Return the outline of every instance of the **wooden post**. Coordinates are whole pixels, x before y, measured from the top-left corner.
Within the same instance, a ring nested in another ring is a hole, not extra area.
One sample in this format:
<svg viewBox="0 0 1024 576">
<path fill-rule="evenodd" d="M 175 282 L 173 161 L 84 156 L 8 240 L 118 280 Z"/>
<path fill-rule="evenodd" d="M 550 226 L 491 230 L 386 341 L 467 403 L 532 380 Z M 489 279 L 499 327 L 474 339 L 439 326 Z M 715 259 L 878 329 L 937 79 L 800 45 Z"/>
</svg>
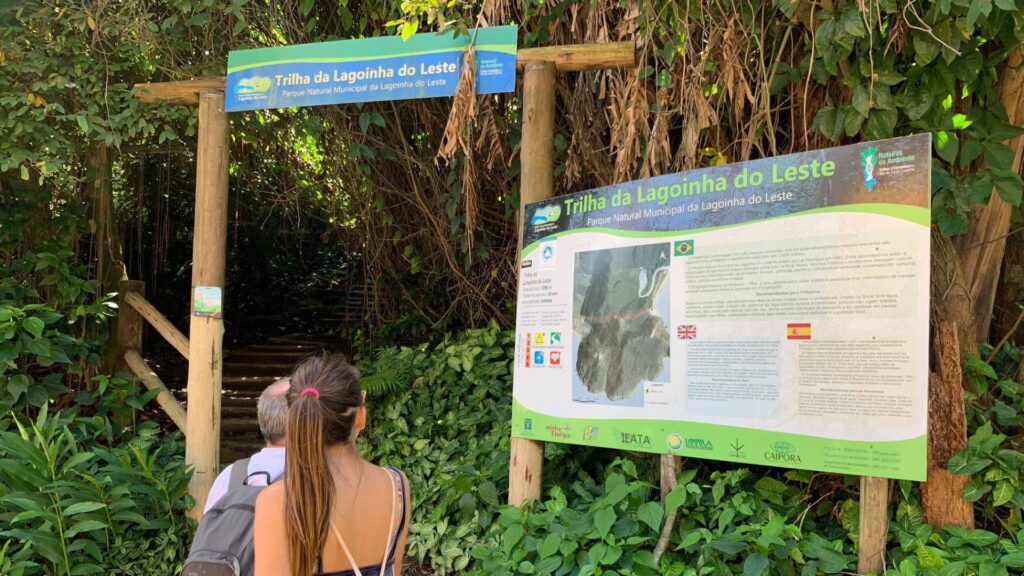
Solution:
<svg viewBox="0 0 1024 576">
<path fill-rule="evenodd" d="M 863 574 L 873 573 L 881 574 L 885 567 L 886 543 L 888 528 L 888 510 L 889 480 L 884 478 L 870 477 L 861 477 L 860 490 L 860 505 L 858 551 L 858 573 Z"/>
<path fill-rule="evenodd" d="M 188 361 L 189 340 L 181 332 L 140 293 L 130 292 L 124 296 L 124 301 L 151 325 L 169 343 Z"/>
<path fill-rule="evenodd" d="M 224 107 L 224 92 L 204 92 L 199 95 L 199 111 L 192 283 L 193 295 L 196 286 L 224 287 L 226 251 L 229 153 L 229 122 Z M 189 516 L 197 519 L 201 516 L 208 493 L 219 470 L 219 446 L 222 373 L 223 319 L 216 317 L 198 317 L 193 314 L 190 301 L 189 368 L 187 393 L 186 464 L 194 468 L 189 490 L 196 503 Z"/>
<path fill-rule="evenodd" d="M 517 53 L 517 67 L 524 69 L 523 92 L 523 127 L 520 160 L 520 200 L 517 259 L 522 249 L 522 224 L 526 204 L 550 198 L 553 194 L 554 158 L 555 71 L 577 71 L 636 67 L 636 47 L 630 42 L 605 45 L 575 45 L 522 50 Z M 543 442 L 512 437 L 510 454 L 509 503 L 516 506 L 535 501 L 540 498 L 543 482 Z"/>
<path fill-rule="evenodd" d="M 536 61 L 525 64 L 523 96 L 523 124 L 520 173 L 519 243 L 517 255 L 522 253 L 522 222 L 525 205 L 549 198 L 553 195 L 554 161 L 555 65 L 548 61 Z M 516 506 L 539 499 L 542 487 L 544 442 L 512 437 L 511 443 L 508 503 Z"/>
<path fill-rule="evenodd" d="M 130 349 L 142 350 L 142 340 L 143 318 L 127 301 L 129 293 L 144 293 L 145 285 L 144 281 L 123 280 L 118 283 L 118 316 L 117 320 L 116 361 L 114 370 L 120 372 L 129 371 L 124 359 L 124 352 Z"/>
<path fill-rule="evenodd" d="M 127 349 L 124 355 L 124 360 L 133 373 L 143 382 L 147 389 L 159 391 L 156 400 L 177 427 L 184 433 L 186 432 L 187 415 L 185 410 L 156 374 L 135 349 Z"/>
</svg>

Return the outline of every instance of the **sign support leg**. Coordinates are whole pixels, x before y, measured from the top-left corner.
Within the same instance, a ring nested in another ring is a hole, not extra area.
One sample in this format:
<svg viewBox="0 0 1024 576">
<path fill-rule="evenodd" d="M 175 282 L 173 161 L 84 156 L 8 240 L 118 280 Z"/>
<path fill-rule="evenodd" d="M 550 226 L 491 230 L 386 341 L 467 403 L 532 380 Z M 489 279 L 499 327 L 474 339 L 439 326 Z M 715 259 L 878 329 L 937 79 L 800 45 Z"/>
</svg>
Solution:
<svg viewBox="0 0 1024 576">
<path fill-rule="evenodd" d="M 861 477 L 860 490 L 860 506 L 858 552 L 858 573 L 863 574 L 874 573 L 879 574 L 883 572 L 885 564 L 887 534 L 888 530 L 888 512 L 889 480 L 885 478 L 871 477 Z"/>
<path fill-rule="evenodd" d="M 521 148 L 520 187 L 520 224 L 519 229 L 521 234 L 524 208 L 528 204 L 549 198 L 553 195 L 554 161 L 553 141 L 555 104 L 555 64 L 547 61 L 529 62 L 525 67 L 523 97 L 523 130 Z M 543 465 L 544 443 L 529 439 L 511 438 L 509 486 L 509 503 L 515 506 L 540 499 L 543 480 Z M 522 248 L 522 238 L 520 234 L 517 261 Z"/>
<path fill-rule="evenodd" d="M 229 122 L 224 107 L 224 92 L 206 92 L 199 95 L 199 115 L 192 281 L 193 299 L 196 286 L 224 287 L 226 251 L 229 151 Z M 223 319 L 219 317 L 198 317 L 193 314 L 190 302 L 189 365 L 187 395 L 187 413 L 186 464 L 195 470 L 188 489 L 196 503 L 189 515 L 197 519 L 201 517 L 207 495 L 219 470 L 219 447 L 222 371 Z"/>
</svg>

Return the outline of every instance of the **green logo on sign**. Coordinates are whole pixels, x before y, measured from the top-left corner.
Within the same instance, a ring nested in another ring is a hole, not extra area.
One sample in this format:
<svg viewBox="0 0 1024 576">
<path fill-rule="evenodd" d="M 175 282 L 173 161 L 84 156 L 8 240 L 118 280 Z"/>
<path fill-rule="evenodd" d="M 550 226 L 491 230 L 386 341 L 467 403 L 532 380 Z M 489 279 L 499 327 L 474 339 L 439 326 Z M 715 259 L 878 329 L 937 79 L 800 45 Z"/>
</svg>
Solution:
<svg viewBox="0 0 1024 576">
<path fill-rule="evenodd" d="M 272 84 L 270 77 L 251 77 L 239 81 L 235 88 L 235 92 L 238 94 L 246 94 L 266 92 L 266 91 L 270 90 Z"/>
<path fill-rule="evenodd" d="M 694 250 L 694 240 L 682 240 L 674 242 L 674 247 L 673 256 L 688 256 L 693 254 Z"/>
</svg>

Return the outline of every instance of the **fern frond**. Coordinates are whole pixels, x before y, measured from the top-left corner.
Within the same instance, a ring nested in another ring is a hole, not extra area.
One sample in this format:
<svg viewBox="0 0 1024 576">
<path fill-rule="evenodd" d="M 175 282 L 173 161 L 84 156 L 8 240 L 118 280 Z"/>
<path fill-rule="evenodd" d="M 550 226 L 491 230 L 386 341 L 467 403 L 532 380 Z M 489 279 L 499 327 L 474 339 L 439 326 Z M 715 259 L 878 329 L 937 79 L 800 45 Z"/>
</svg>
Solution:
<svg viewBox="0 0 1024 576">
<path fill-rule="evenodd" d="M 361 378 L 363 388 L 370 395 L 386 394 L 411 385 L 415 375 L 415 369 L 411 350 L 391 346 L 378 350 L 373 361 L 363 371 Z"/>
</svg>

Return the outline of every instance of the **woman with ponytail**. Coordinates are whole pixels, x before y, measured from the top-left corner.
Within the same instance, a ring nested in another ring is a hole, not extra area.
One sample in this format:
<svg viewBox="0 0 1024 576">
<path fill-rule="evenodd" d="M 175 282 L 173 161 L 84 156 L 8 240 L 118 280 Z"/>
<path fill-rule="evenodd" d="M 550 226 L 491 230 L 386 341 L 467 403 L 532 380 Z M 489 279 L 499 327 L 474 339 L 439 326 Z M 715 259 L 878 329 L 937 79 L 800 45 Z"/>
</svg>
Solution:
<svg viewBox="0 0 1024 576">
<path fill-rule="evenodd" d="M 267 487 L 257 498 L 254 530 L 255 576 L 396 576 L 401 573 L 409 516 L 409 493 L 407 480 L 399 470 L 378 467 L 362 459 L 355 448 L 356 440 L 366 425 L 367 417 L 358 371 L 341 356 L 321 356 L 308 359 L 295 369 L 287 396 L 289 405 L 286 434 L 286 462 L 284 480 Z"/>
</svg>

